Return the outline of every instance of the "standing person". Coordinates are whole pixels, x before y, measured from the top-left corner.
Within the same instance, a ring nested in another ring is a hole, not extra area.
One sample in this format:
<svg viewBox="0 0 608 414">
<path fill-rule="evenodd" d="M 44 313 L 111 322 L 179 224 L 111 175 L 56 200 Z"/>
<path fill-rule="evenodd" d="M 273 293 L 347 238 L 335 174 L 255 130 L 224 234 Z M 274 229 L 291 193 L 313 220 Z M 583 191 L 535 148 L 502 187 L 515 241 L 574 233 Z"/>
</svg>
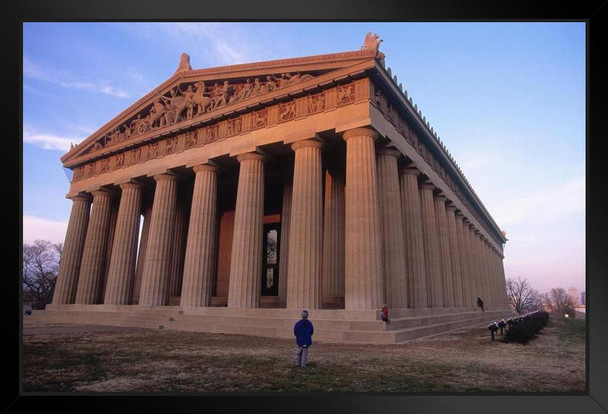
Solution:
<svg viewBox="0 0 608 414">
<path fill-rule="evenodd" d="M 478 297 L 477 300 L 477 306 L 481 308 L 483 312 L 485 312 L 484 308 L 484 304 L 481 298 Z"/>
<path fill-rule="evenodd" d="M 294 334 L 296 337 L 296 341 L 298 348 L 296 356 L 296 366 L 306 367 L 308 358 L 308 349 L 312 342 L 312 336 L 314 332 L 313 324 L 308 319 L 308 310 L 302 310 L 301 319 L 294 326 Z"/>
<path fill-rule="evenodd" d="M 388 316 L 388 308 L 386 304 L 384 304 L 381 310 L 381 320 L 387 323 L 387 325 L 391 323 L 391 321 Z"/>
</svg>

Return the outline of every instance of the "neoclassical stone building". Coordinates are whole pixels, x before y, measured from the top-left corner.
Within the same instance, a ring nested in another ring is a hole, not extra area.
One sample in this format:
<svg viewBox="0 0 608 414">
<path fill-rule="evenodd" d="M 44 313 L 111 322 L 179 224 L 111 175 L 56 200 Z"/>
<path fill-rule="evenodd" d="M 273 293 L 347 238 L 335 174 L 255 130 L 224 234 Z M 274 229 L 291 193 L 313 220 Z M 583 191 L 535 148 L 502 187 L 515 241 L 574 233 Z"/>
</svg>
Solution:
<svg viewBox="0 0 608 414">
<path fill-rule="evenodd" d="M 508 308 L 502 258 L 506 239 L 435 132 L 385 66 L 377 35 L 368 34 L 361 50 L 339 53 L 193 70 L 185 53 L 174 75 L 61 157 L 62 164 L 74 172 L 67 197 L 73 201 L 53 302 L 45 315 L 64 321 L 126 324 L 182 329 L 287 336 L 302 307 L 309 310 L 320 339 L 397 342 L 506 315 Z M 391 309 L 392 324 L 386 327 L 377 312 L 385 302 Z M 478 296 L 484 299 L 487 313 L 475 307 Z"/>
</svg>

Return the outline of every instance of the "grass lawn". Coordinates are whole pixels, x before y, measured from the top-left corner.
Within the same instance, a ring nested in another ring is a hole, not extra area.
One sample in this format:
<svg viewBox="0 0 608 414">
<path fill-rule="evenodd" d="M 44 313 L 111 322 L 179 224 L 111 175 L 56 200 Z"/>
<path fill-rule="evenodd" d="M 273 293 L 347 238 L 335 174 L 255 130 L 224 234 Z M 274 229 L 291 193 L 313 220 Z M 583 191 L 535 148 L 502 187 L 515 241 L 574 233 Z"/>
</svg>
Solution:
<svg viewBox="0 0 608 414">
<path fill-rule="evenodd" d="M 586 391 L 585 321 L 552 318 L 535 339 L 524 345 L 502 342 L 499 332 L 493 343 L 485 324 L 397 345 L 361 345 L 314 342 L 309 353 L 309 367 L 294 367 L 296 346 L 294 340 L 233 335 L 155 330 L 84 331 L 75 333 L 38 333 L 23 335 L 23 392 L 187 392 L 198 393 L 235 392 L 381 392 L 385 393 L 522 392 L 581 393 Z"/>
</svg>

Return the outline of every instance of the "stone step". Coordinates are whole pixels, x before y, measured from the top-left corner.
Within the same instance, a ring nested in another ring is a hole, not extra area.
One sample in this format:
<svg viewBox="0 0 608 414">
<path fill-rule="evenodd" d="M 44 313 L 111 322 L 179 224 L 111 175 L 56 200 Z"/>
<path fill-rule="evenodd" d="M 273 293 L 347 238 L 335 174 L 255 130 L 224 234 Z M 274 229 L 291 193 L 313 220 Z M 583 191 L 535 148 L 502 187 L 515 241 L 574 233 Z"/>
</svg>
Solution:
<svg viewBox="0 0 608 414">
<path fill-rule="evenodd" d="M 469 312 L 453 314 L 448 314 L 428 316 L 407 317 L 397 318 L 391 318 L 391 324 L 387 326 L 387 329 L 392 330 L 396 330 L 428 325 L 446 322 L 461 320 L 464 318 L 472 318 L 481 317 L 502 319 L 504 316 L 504 312 L 498 311 L 489 311 L 485 312 L 478 311 L 480 312 Z"/>
<path fill-rule="evenodd" d="M 35 312 L 24 318 L 24 326 L 48 323 L 102 325 L 233 334 L 288 338 L 293 338 L 293 325 L 299 318 L 299 311 L 292 309 L 247 309 L 205 308 L 185 309 L 178 307 L 145 307 L 122 306 L 114 307 L 87 305 L 80 305 Z M 391 318 L 392 322 L 389 326 L 377 318 L 372 320 L 370 316 L 375 316 L 375 311 L 351 311 L 313 310 L 317 318 L 311 318 L 315 327 L 314 339 L 322 341 L 357 342 L 362 343 L 398 343 L 445 332 L 483 322 L 488 324 L 511 315 L 505 311 L 467 312 L 423 316 Z M 349 315 L 359 318 L 353 320 L 345 319 Z"/>
</svg>

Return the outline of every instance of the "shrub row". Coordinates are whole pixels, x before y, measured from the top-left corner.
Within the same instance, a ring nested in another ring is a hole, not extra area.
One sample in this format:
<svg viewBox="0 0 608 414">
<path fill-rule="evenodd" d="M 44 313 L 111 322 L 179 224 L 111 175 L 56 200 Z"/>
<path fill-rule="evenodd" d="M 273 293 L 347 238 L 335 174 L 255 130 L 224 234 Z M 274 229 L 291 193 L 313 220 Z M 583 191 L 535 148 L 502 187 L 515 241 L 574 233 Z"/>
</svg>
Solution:
<svg viewBox="0 0 608 414">
<path fill-rule="evenodd" d="M 505 342 L 512 342 L 525 343 L 534 338 L 537 333 L 548 323 L 549 317 L 549 313 L 545 311 L 536 311 L 525 315 L 512 318 L 505 321 L 504 319 L 499 322 L 495 322 L 488 327 L 492 334 L 492 339 L 494 339 L 494 333 L 501 329 L 501 337 L 505 328 L 504 337 Z"/>
</svg>

